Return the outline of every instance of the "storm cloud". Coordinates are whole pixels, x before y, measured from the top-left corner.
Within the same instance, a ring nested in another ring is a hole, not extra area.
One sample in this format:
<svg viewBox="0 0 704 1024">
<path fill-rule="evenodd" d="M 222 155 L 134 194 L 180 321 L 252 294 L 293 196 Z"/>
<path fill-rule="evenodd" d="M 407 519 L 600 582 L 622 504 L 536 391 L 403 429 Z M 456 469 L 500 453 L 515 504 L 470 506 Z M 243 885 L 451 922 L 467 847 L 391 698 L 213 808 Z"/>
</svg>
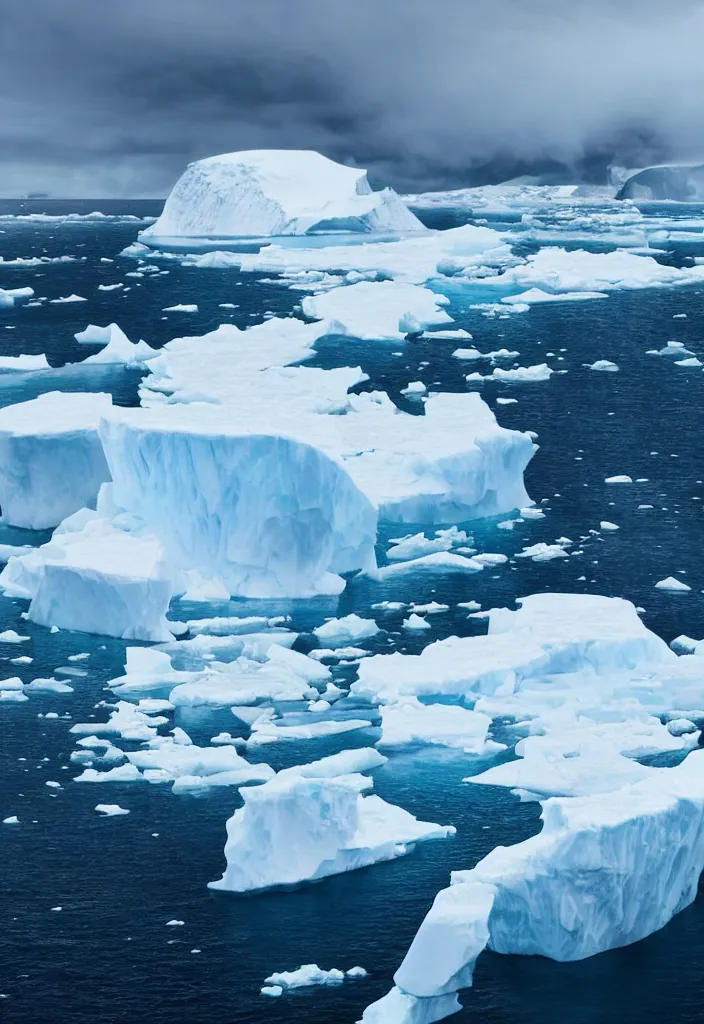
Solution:
<svg viewBox="0 0 704 1024">
<path fill-rule="evenodd" d="M 634 166 L 657 160 L 704 157 L 704 65 L 700 53 L 704 30 L 704 7 L 696 0 L 521 0 L 119 0 L 111 5 L 92 0 L 27 0 L 4 8 L 0 33 L 0 195 L 10 196 L 39 190 L 63 196 L 163 196 L 188 161 L 219 152 L 252 148 L 315 148 L 337 160 L 369 167 L 374 184 L 389 183 L 402 190 L 460 186 L 553 165 L 573 168 L 576 175 L 599 174 L 610 160 Z"/>
</svg>

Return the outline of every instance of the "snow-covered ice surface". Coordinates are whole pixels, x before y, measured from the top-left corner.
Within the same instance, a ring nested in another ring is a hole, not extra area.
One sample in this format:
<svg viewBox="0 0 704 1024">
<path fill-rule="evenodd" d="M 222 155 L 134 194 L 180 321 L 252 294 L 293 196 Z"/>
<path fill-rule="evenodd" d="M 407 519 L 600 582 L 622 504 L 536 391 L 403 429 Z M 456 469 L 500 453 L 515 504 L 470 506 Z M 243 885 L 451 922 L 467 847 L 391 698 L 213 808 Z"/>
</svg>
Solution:
<svg viewBox="0 0 704 1024">
<path fill-rule="evenodd" d="M 704 911 L 691 897 L 697 873 L 698 746 L 704 717 L 701 534 L 702 362 L 699 258 L 704 258 L 704 208 L 624 204 L 587 189 L 505 185 L 419 203 L 428 230 L 391 242 L 349 233 L 237 248 L 222 238 L 170 253 L 133 244 L 149 207 L 136 205 L 93 217 L 94 204 L 2 223 L 0 288 L 32 290 L 0 309 L 1 358 L 31 357 L 47 369 L 0 372 L 0 408 L 60 390 L 66 415 L 78 415 L 84 395 L 110 394 L 113 460 L 129 448 L 135 460 L 98 499 L 98 511 L 75 515 L 54 534 L 0 523 L 6 597 L 0 598 L 2 778 L 8 921 L 1 937 L 3 1009 L 11 1023 L 93 1024 L 109 1005 L 160 1024 L 192 1024 L 191 991 L 203 1018 L 291 1020 L 292 1009 L 312 1024 L 360 1020 L 365 1012 L 369 1021 L 426 1021 L 456 1012 L 473 958 L 477 972 L 456 1019 L 541 1024 L 580 1013 L 603 1024 L 697 1020 Z M 316 571 L 335 546 L 315 524 L 323 507 L 350 515 L 354 487 L 373 512 L 362 528 L 333 532 L 364 571 L 339 569 L 334 580 Z M 288 989 L 265 980 L 307 965 L 370 970 L 353 982 Z M 281 447 L 269 477 L 252 475 L 259 449 L 251 448 L 234 485 L 224 454 L 235 437 L 250 447 L 256 434 Z M 293 446 L 314 448 L 318 466 L 333 464 L 341 488 L 305 489 Z M 86 325 L 113 325 L 150 349 L 121 363 L 84 362 L 107 347 L 109 329 Z M 227 597 L 278 573 L 315 596 Z M 76 488 L 67 448 L 57 440 L 44 466 L 58 473 L 54 499 Z M 600 857 L 594 900 L 572 855 L 588 837 Z M 507 930 L 549 957 L 635 943 L 562 964 L 501 943 Z M 501 908 L 517 878 L 525 895 L 522 928 L 506 928 Z M 567 891 L 590 928 L 574 929 L 553 903 Z M 228 546 L 235 490 L 250 539 Z M 82 978 L 68 1002 L 51 998 L 58 972 Z M 253 894 L 208 893 L 207 883 L 227 875 Z M 225 823 L 261 802 L 231 846 Z M 422 966 L 396 974 L 417 931 Z M 544 365 L 550 381 L 511 384 L 511 376 Z M 318 824 L 290 848 L 303 806 Z M 458 832 L 437 842 L 409 844 L 449 824 Z M 281 829 L 268 847 L 256 837 L 263 821 Z M 134 492 L 150 496 L 144 507 L 120 511 Z M 263 999 L 261 988 L 281 988 L 282 998 Z M 208 460 L 193 456 L 207 434 Z"/>
</svg>

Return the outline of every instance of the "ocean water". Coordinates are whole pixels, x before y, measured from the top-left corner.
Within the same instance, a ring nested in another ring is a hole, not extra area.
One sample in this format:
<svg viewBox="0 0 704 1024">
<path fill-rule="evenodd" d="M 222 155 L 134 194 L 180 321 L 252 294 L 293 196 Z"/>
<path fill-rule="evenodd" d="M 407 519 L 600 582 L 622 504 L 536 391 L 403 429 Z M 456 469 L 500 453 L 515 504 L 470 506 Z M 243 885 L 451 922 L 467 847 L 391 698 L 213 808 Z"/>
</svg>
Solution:
<svg viewBox="0 0 704 1024">
<path fill-rule="evenodd" d="M 27 703 L 0 705 L 0 819 L 17 813 L 21 825 L 0 827 L 0 1014 L 11 1024 L 209 1024 L 353 1022 L 386 989 L 425 912 L 453 869 L 470 867 L 496 845 L 516 843 L 539 830 L 539 805 L 519 803 L 505 791 L 464 785 L 461 778 L 482 770 L 482 759 L 429 747 L 399 750 L 374 775 L 376 792 L 424 819 L 457 826 L 455 838 L 423 844 L 407 857 L 299 889 L 240 898 L 205 888 L 224 868 L 225 821 L 241 801 L 233 789 L 186 797 L 146 784 L 73 785 L 71 723 L 105 718 L 106 682 L 123 672 L 125 642 L 64 631 L 53 635 L 21 618 L 27 603 L 0 598 L 0 630 L 12 628 L 31 639 L 16 646 L 0 642 L 1 671 L 28 681 L 69 668 L 74 693 L 34 695 Z M 422 637 L 402 633 L 402 613 L 376 614 L 385 632 L 361 645 L 373 650 L 416 652 L 433 638 L 482 632 L 482 625 L 455 607 L 459 600 L 511 606 L 515 597 L 546 590 L 623 596 L 642 607 L 645 623 L 668 641 L 678 634 L 704 635 L 704 467 L 701 456 L 704 412 L 704 373 L 645 353 L 676 339 L 704 359 L 704 288 L 615 292 L 608 300 L 543 306 L 505 319 L 487 318 L 469 307 L 479 293 L 449 283 L 450 312 L 481 349 L 518 349 L 522 366 L 546 361 L 563 372 L 540 384 L 479 386 L 503 425 L 536 431 L 540 448 L 527 471 L 527 489 L 547 515 L 505 531 L 494 522 L 467 525 L 480 550 L 514 553 L 526 545 L 568 536 L 584 554 L 543 564 L 520 560 L 472 576 L 403 574 L 381 584 L 354 579 L 336 601 L 174 606 L 175 619 L 211 614 L 292 614 L 292 628 L 308 631 L 328 614 L 366 613 L 380 600 L 437 600 L 451 605 Z M 87 323 L 118 322 L 129 336 L 158 347 L 174 336 L 203 333 L 229 318 L 243 328 L 271 312 L 286 316 L 300 300 L 300 293 L 230 270 L 203 270 L 157 261 L 162 272 L 132 278 L 137 262 L 117 255 L 141 227 L 135 220 L 17 220 L 16 213 L 90 213 L 96 203 L 52 209 L 0 204 L 0 254 L 5 258 L 74 255 L 74 262 L 0 268 L 0 287 L 30 286 L 49 299 L 76 293 L 88 301 L 0 310 L 0 355 L 45 352 L 55 371 L 0 375 L 0 406 L 50 390 L 110 390 L 119 404 L 136 404 L 140 371 L 66 366 L 92 352 L 72 339 Z M 457 1024 L 680 1024 L 701 1020 L 700 965 L 704 942 L 704 901 L 701 897 L 659 933 L 636 945 L 572 964 L 484 953 Z M 453 359 L 454 342 L 428 341 L 382 344 L 331 338 L 320 341 L 314 366 L 360 365 L 371 377 L 362 387 L 386 389 L 402 406 L 420 412 L 399 391 L 419 378 L 434 390 L 465 391 L 464 374 L 480 367 Z M 312 961 L 326 968 L 364 966 L 370 977 L 266 1000 L 258 992 L 268 974 Z M 342 737 L 266 747 L 261 756 L 277 768 L 376 740 L 373 728 Z M 200 743 L 234 723 L 228 710 L 180 709 L 173 720 Z M 100 204 L 102 212 L 138 217 L 158 213 L 158 204 Z M 685 595 L 654 590 L 656 580 L 677 574 L 693 588 Z M 0 543 L 39 543 L 47 537 L 0 527 Z M 679 264 L 704 250 L 691 242 L 661 257 Z M 103 819 L 93 809 L 98 802 L 130 808 L 128 816 Z M 595 373 L 585 367 L 599 358 L 617 362 L 619 373 Z M 174 303 L 198 303 L 197 314 L 164 313 Z M 396 527 L 380 531 L 380 558 L 389 537 L 413 531 Z M 607 485 L 605 477 L 628 473 L 637 484 Z M 619 524 L 619 532 L 590 534 L 604 519 Z M 649 217 L 672 217 L 672 207 L 648 209 Z M 27 653 L 33 664 L 14 666 L 7 660 Z M 124 289 L 104 292 L 97 285 L 119 282 Z M 498 396 L 518 398 L 516 405 L 496 405 Z M 685 209 L 679 218 L 702 216 L 702 209 Z M 238 303 L 234 312 L 217 308 L 220 302 Z"/>
</svg>

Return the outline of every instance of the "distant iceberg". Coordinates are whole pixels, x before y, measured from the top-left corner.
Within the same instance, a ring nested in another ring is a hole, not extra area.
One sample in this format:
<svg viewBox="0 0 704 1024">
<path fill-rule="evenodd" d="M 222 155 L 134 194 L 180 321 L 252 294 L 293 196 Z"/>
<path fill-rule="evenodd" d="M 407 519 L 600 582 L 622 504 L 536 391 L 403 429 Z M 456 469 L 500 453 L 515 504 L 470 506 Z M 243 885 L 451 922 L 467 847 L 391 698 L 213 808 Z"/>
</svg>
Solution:
<svg viewBox="0 0 704 1024">
<path fill-rule="evenodd" d="M 688 164 L 666 164 L 649 167 L 631 173 L 622 184 L 615 198 L 652 201 L 700 202 L 704 200 L 704 162 Z"/>
<path fill-rule="evenodd" d="M 426 230 L 392 188 L 373 193 L 364 169 L 341 165 L 313 151 L 255 150 L 213 156 L 190 164 L 174 186 L 157 221 L 140 234 L 145 242 L 156 238 L 251 237 L 297 235 L 337 232 L 372 233 L 406 233 Z"/>
</svg>

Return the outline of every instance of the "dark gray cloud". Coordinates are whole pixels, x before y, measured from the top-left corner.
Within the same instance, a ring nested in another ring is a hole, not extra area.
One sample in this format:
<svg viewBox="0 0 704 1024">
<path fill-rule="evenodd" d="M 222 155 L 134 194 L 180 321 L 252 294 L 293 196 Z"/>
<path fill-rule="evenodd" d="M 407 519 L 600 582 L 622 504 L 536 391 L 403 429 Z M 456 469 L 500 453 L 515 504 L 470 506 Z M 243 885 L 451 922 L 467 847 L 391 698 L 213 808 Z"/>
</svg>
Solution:
<svg viewBox="0 0 704 1024">
<path fill-rule="evenodd" d="M 0 34 L 0 195 L 40 190 L 72 196 L 163 195 L 189 160 L 219 152 L 259 147 L 316 148 L 336 159 L 370 167 L 373 181 L 407 189 L 461 186 L 492 174 L 501 177 L 540 165 L 564 165 L 595 173 L 610 159 L 636 163 L 704 155 L 704 123 L 702 119 L 704 8 L 695 0 L 517 0 L 117 0 L 26 0 L 4 6 Z"/>
</svg>

